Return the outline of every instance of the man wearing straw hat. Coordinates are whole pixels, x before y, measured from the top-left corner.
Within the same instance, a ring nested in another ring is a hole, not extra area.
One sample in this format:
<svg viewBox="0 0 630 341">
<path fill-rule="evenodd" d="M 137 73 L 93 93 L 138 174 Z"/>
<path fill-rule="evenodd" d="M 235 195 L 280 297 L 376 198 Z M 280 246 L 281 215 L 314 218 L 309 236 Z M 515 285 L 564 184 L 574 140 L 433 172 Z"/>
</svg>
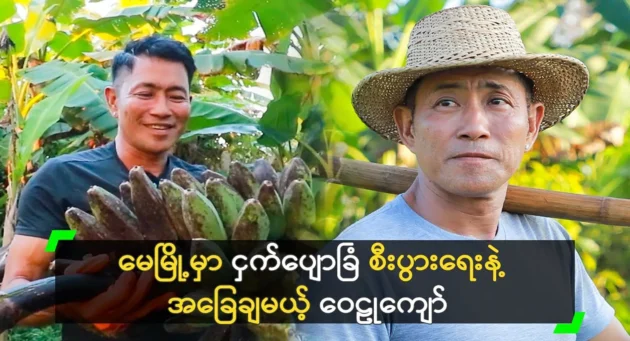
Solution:
<svg viewBox="0 0 630 341">
<path fill-rule="evenodd" d="M 381 71 L 370 75 L 360 82 L 353 94 L 353 106 L 364 123 L 385 138 L 405 144 L 416 156 L 419 167 L 418 176 L 408 190 L 381 208 L 344 230 L 337 239 L 343 240 L 566 240 L 571 238 L 560 224 L 548 218 L 502 212 L 509 179 L 519 167 L 524 153 L 531 148 L 539 132 L 561 121 L 577 107 L 588 88 L 589 74 L 583 63 L 565 55 L 527 54 L 515 24 L 507 12 L 487 6 L 462 6 L 441 11 L 427 17 L 416 24 L 410 37 L 406 67 Z M 444 341 L 473 340 L 569 340 L 622 341 L 630 338 L 614 315 L 614 311 L 599 293 L 584 268 L 580 259 L 576 256 L 575 279 L 575 311 L 586 312 L 578 334 L 555 334 L 553 324 L 403 324 L 399 325 L 303 324 L 299 328 L 305 340 L 421 340 Z"/>
</svg>

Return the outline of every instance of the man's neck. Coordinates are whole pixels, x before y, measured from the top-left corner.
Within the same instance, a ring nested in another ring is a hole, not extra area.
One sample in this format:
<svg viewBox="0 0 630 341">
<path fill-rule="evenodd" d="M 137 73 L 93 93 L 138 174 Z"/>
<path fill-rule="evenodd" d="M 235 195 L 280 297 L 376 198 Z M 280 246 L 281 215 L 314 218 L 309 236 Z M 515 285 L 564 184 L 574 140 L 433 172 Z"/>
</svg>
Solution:
<svg viewBox="0 0 630 341">
<path fill-rule="evenodd" d="M 456 196 L 446 192 L 428 181 L 420 172 L 411 187 L 402 195 L 412 209 L 426 220 L 443 229 L 453 233 L 485 240 L 493 239 L 497 233 L 499 220 L 505 198 L 507 186 L 500 191 L 483 198 L 475 198 Z"/>
<path fill-rule="evenodd" d="M 116 151 L 119 158 L 128 170 L 135 166 L 141 166 L 148 173 L 152 174 L 157 177 L 162 173 L 167 162 L 168 158 L 168 154 L 166 153 L 159 155 L 148 154 L 139 150 L 128 143 L 118 135 L 115 140 L 116 144 Z"/>
</svg>

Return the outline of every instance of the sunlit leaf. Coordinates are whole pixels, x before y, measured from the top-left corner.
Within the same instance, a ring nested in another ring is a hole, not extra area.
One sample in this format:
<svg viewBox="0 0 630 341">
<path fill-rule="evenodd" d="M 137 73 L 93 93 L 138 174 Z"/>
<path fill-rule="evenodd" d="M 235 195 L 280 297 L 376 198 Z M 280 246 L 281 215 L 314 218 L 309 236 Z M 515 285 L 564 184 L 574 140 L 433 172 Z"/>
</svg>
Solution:
<svg viewBox="0 0 630 341">
<path fill-rule="evenodd" d="M 248 116 L 241 111 L 229 107 L 224 105 L 195 100 L 193 100 L 191 110 L 189 125 L 189 129 L 198 129 L 207 127 L 207 121 L 215 121 L 222 124 L 231 123 L 255 123 L 254 119 Z M 201 122 L 198 124 L 195 122 Z"/>
<path fill-rule="evenodd" d="M 626 126 L 630 123 L 628 113 L 630 110 L 630 96 L 626 95 L 630 92 L 630 81 L 624 72 L 612 71 L 614 72 L 606 72 L 598 76 L 593 82 L 581 106 L 583 111 L 588 114 L 590 119 L 594 121 L 601 121 L 606 120 L 620 123 Z"/>
<path fill-rule="evenodd" d="M 151 0 L 120 0 L 120 7 L 122 8 L 126 8 L 130 7 L 139 6 L 149 5 L 151 2 Z"/>
<path fill-rule="evenodd" d="M 82 108 L 78 116 L 82 119 L 88 122 L 97 130 L 106 133 L 110 133 L 116 128 L 117 124 L 116 120 L 110 115 L 109 109 L 104 97 L 103 90 L 110 83 L 99 78 L 90 76 L 87 80 L 80 85 L 77 91 L 70 96 L 66 104 L 67 107 L 75 107 Z M 50 96 L 60 92 L 72 84 L 78 79 L 91 74 L 90 70 L 99 67 L 95 65 L 63 62 L 58 60 L 54 60 L 26 70 L 22 75 L 32 83 L 37 84 L 44 83 L 45 85 L 41 91 Z"/>
<path fill-rule="evenodd" d="M 336 0 L 335 2 L 337 6 L 350 5 L 348 4 L 358 5 L 363 10 L 370 11 L 376 9 L 385 9 L 389 4 L 392 0 Z M 430 2 L 429 0 L 424 2 Z"/>
<path fill-rule="evenodd" d="M 226 69 L 233 71 L 245 72 L 249 68 L 261 69 L 265 65 L 281 71 L 290 73 L 319 74 L 333 71 L 331 66 L 321 62 L 315 61 L 311 61 L 300 58 L 292 57 L 282 54 L 268 53 L 261 51 L 230 51 L 214 54 L 206 52 L 194 55 L 196 64 L 201 74 L 217 74 L 224 73 Z"/>
<path fill-rule="evenodd" d="M 57 30 L 55 23 L 48 18 L 46 13 L 38 8 L 33 6 L 31 6 L 28 11 L 24 24 L 25 32 L 26 32 L 25 39 L 29 44 L 30 52 L 35 51 L 39 49 L 53 38 Z M 50 11 L 50 8 L 45 9 Z"/>
<path fill-rule="evenodd" d="M 352 88 L 349 86 L 337 80 L 330 80 L 332 81 L 321 89 L 322 98 L 327 109 L 327 117 L 336 124 L 334 125 L 339 129 L 349 133 L 357 133 L 366 129 L 367 127 L 355 113 L 354 109 L 351 103 Z"/>
<path fill-rule="evenodd" d="M 531 26 L 536 25 L 539 21 L 557 8 L 556 3 L 545 1 L 530 1 L 528 2 L 520 2 L 518 7 L 517 5 L 514 10 L 510 11 L 510 15 L 514 20 L 519 31 L 523 32 L 530 28 Z"/>
<path fill-rule="evenodd" d="M 74 15 L 84 6 L 84 1 L 80 0 L 46 0 L 45 6 L 43 7 L 48 8 L 54 6 L 49 13 L 50 16 L 54 18 L 58 22 L 62 24 L 71 24 L 74 18 Z"/>
<path fill-rule="evenodd" d="M 44 133 L 49 127 L 59 120 L 63 108 L 72 94 L 76 92 L 81 85 L 90 76 L 86 75 L 76 79 L 61 91 L 35 104 L 29 112 L 25 122 L 24 128 L 19 135 L 18 144 L 18 149 L 16 166 L 14 172 L 14 179 L 21 177 L 25 169 L 27 163 L 30 159 L 33 152 L 33 145 Z"/>
<path fill-rule="evenodd" d="M 189 138 L 201 135 L 216 135 L 228 133 L 250 134 L 254 134 L 260 132 L 257 128 L 256 124 L 224 124 L 222 125 L 214 126 L 191 131 L 186 133 L 181 136 L 181 140 L 185 140 Z"/>
<path fill-rule="evenodd" d="M 111 15 L 98 19 L 78 18 L 74 20 L 74 25 L 80 29 L 89 29 L 105 39 L 110 40 L 114 40 L 120 37 L 132 34 L 132 30 L 135 30 L 149 23 L 167 18 L 172 19 L 171 16 L 185 16 L 191 13 L 191 8 L 162 5 L 152 5 L 150 6 L 141 6 L 125 8 Z"/>
<path fill-rule="evenodd" d="M 73 38 L 66 33 L 58 30 L 53 39 L 49 43 L 50 48 L 56 52 L 62 57 L 73 59 L 81 57 L 86 53 L 93 51 L 93 47 L 91 43 L 85 38 L 81 37 L 73 41 Z"/>
<path fill-rule="evenodd" d="M 547 42 L 553 33 L 557 26 L 560 18 L 548 16 L 539 21 L 536 25 L 532 25 L 526 32 L 523 32 L 522 37 L 527 48 L 530 52 L 534 52 L 541 47 L 545 48 L 544 47 L 545 42 Z"/>
<path fill-rule="evenodd" d="M 16 9 L 15 4 L 13 0 L 0 0 L 0 23 L 10 18 L 16 13 Z"/>
<path fill-rule="evenodd" d="M 23 22 L 18 22 L 7 25 L 6 28 L 8 35 L 15 45 L 15 49 L 18 54 L 22 54 L 25 48 L 25 33 L 26 33 Z"/>
<path fill-rule="evenodd" d="M 591 254 L 587 253 L 583 253 L 581 256 L 585 269 L 589 272 L 591 272 L 595 271 L 597 267 L 597 263 L 595 259 Z"/>
<path fill-rule="evenodd" d="M 314 16 L 327 12 L 333 8 L 331 0 L 276 0 L 262 1 L 240 0 L 224 0 L 225 8 L 211 12 L 215 15 L 216 23 L 208 31 L 206 39 L 211 40 L 230 38 L 241 39 L 247 37 L 249 32 L 253 29 L 259 27 L 258 19 L 269 41 L 274 41 L 290 32 L 297 25 L 302 21 Z"/>
<path fill-rule="evenodd" d="M 301 109 L 300 105 L 301 101 L 300 97 L 295 95 L 287 95 L 272 101 L 268 104 L 267 109 L 259 121 L 260 129 L 264 134 L 258 141 L 265 146 L 272 146 L 286 142 L 293 138 L 297 132 L 297 119 L 300 113 Z"/>
<path fill-rule="evenodd" d="M 0 79 L 0 103 L 4 103 L 4 104 L 8 103 L 11 97 L 11 82 L 10 80 L 5 78 L 6 79 Z"/>
</svg>

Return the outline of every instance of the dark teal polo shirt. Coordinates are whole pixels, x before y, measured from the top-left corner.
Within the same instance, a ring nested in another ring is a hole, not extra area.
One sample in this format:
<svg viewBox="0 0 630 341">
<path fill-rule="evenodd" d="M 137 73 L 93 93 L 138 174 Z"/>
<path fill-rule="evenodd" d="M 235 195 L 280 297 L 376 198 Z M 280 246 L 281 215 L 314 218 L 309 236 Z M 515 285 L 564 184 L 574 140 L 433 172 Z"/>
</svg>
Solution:
<svg viewBox="0 0 630 341">
<path fill-rule="evenodd" d="M 99 186 L 119 197 L 119 185 L 128 179 L 128 170 L 117 155 L 114 141 L 103 146 L 88 150 L 56 157 L 49 160 L 40 168 L 26 184 L 19 198 L 16 234 L 48 239 L 52 230 L 59 229 L 69 229 L 65 220 L 65 211 L 72 206 L 91 213 L 87 198 L 87 190 L 94 185 Z M 115 339 L 119 341 L 199 340 L 200 333 L 186 334 L 167 334 L 160 323 L 150 326 L 142 325 L 129 331 L 136 337 Z M 174 156 L 169 156 L 166 167 L 159 178 L 147 173 L 150 179 L 157 185 L 161 179 L 168 179 L 173 169 L 177 167 L 186 170 L 201 181 L 201 173 L 207 169 L 203 166 L 190 164 Z M 63 340 L 101 341 L 111 339 L 103 338 L 85 330 L 77 325 L 63 325 L 62 330 Z"/>
<path fill-rule="evenodd" d="M 87 190 L 94 185 L 100 186 L 116 196 L 120 196 L 119 185 L 123 182 L 128 180 L 129 171 L 118 157 L 115 147 L 115 142 L 110 142 L 104 146 L 71 154 L 62 155 L 48 160 L 33 176 L 27 183 L 20 196 L 18 203 L 18 214 L 16 228 L 16 234 L 45 238 L 49 238 L 50 232 L 55 229 L 68 229 L 65 217 L 65 211 L 71 207 L 77 207 L 87 212 L 91 212 L 87 199 Z M 201 181 L 201 173 L 207 169 L 203 166 L 190 164 L 181 159 L 171 155 L 168 159 L 166 167 L 160 176 L 156 177 L 147 172 L 148 177 L 157 185 L 161 179 L 168 179 L 172 170 L 176 168 L 181 168 L 186 170 Z"/>
</svg>

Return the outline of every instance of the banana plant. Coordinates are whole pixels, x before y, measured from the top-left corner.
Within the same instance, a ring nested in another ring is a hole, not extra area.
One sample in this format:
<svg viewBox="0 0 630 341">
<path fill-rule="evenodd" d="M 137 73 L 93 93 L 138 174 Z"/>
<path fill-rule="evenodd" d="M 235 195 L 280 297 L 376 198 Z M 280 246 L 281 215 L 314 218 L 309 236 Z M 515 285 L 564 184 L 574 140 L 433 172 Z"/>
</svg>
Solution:
<svg viewBox="0 0 630 341">
<path fill-rule="evenodd" d="M 6 209 L 4 222 L 3 245 L 9 244 L 12 238 L 18 196 L 34 152 L 40 148 L 40 140 L 47 130 L 57 122 L 68 99 L 87 78 L 81 77 L 68 84 L 64 90 L 49 96 L 34 89 L 30 81 L 22 77 L 22 73 L 32 62 L 37 63 L 37 58 L 43 55 L 46 44 L 51 40 L 55 32 L 55 27 L 48 21 L 47 16 L 54 11 L 58 4 L 51 4 L 46 7 L 31 5 L 24 19 L 3 26 L 3 52 L 1 57 L 0 80 L 2 91 L 2 103 L 6 106 L 3 121 L 8 132 L 6 161 L 7 161 L 8 184 L 5 204 Z M 16 6 L 12 1 L 4 1 L 0 18 L 6 22 L 17 16 Z"/>
</svg>

